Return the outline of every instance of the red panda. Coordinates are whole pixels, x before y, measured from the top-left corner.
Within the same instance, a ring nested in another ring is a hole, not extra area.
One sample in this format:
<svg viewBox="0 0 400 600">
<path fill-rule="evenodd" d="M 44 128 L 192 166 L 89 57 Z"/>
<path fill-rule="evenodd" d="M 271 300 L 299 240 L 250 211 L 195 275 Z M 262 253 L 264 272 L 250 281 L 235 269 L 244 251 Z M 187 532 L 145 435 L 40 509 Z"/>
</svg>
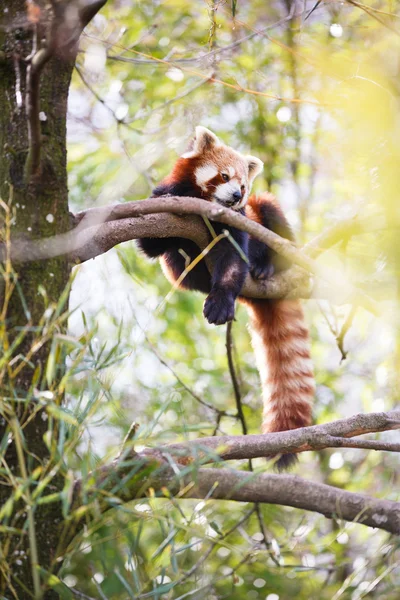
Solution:
<svg viewBox="0 0 400 600">
<path fill-rule="evenodd" d="M 227 228 L 241 250 L 242 255 L 227 238 L 220 241 L 212 249 L 214 269 L 211 276 L 204 261 L 200 261 L 182 280 L 180 287 L 197 290 L 207 294 L 204 304 L 204 315 L 209 322 L 218 325 L 234 319 L 234 306 L 237 297 L 249 310 L 252 341 L 263 390 L 263 433 L 276 432 L 310 425 L 314 385 L 313 369 L 310 355 L 308 334 L 299 300 L 250 299 L 239 295 L 248 271 L 256 279 L 266 279 L 274 273 L 287 269 L 289 264 L 266 245 L 246 233 L 220 223 L 212 222 L 217 235 Z M 243 214 L 289 240 L 294 240 L 293 234 L 279 205 L 272 194 L 249 195 L 253 179 L 263 170 L 263 163 L 256 157 L 243 155 L 222 143 L 216 135 L 204 127 L 197 127 L 194 139 L 188 151 L 179 158 L 171 172 L 153 191 L 153 196 L 173 195 L 197 197 L 226 206 Z M 194 242 L 181 238 L 145 238 L 137 241 L 140 248 L 150 258 L 160 258 L 164 273 L 170 281 L 175 282 L 187 266 L 185 255 L 192 260 L 198 256 L 199 249 Z M 294 455 L 286 454 L 278 460 L 277 469 L 288 468 L 295 460 Z M 247 262 L 242 258 L 247 255 Z"/>
</svg>

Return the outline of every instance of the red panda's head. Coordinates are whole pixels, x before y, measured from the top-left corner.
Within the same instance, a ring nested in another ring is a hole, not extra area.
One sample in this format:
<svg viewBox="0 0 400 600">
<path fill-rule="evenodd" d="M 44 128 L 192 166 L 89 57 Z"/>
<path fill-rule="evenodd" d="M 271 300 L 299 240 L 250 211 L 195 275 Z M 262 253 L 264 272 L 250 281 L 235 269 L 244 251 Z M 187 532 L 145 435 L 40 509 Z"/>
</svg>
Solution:
<svg viewBox="0 0 400 600">
<path fill-rule="evenodd" d="M 243 207 L 247 202 L 253 179 L 263 170 L 263 162 L 254 156 L 242 155 L 220 141 L 216 135 L 204 127 L 198 126 L 195 133 L 195 137 L 189 150 L 183 154 L 179 162 L 182 169 L 190 172 L 194 183 L 201 191 L 201 198 L 238 210 Z"/>
</svg>

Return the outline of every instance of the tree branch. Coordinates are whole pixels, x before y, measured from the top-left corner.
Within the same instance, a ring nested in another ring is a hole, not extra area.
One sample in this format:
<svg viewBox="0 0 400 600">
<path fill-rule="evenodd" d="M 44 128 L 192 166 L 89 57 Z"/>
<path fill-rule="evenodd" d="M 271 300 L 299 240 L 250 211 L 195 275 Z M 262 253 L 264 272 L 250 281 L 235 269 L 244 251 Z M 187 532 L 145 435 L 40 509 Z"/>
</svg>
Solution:
<svg viewBox="0 0 400 600">
<path fill-rule="evenodd" d="M 294 507 L 322 514 L 328 518 L 342 519 L 348 521 L 358 522 L 367 526 L 381 529 L 396 534 L 400 533 L 400 503 L 387 500 L 378 500 L 366 495 L 340 490 L 331 486 L 306 480 L 296 476 L 268 474 L 258 475 L 224 469 L 200 469 L 193 489 L 184 497 L 203 498 L 213 490 L 211 498 L 244 502 L 256 502 Z"/>
<path fill-rule="evenodd" d="M 107 2 L 107 0 L 81 0 L 79 3 L 79 14 L 82 31 Z"/>
<path fill-rule="evenodd" d="M 76 508 L 84 504 L 91 503 L 103 512 L 121 503 L 151 495 L 176 496 L 183 498 L 204 498 L 284 505 L 320 513 L 327 517 L 357 522 L 393 533 L 400 534 L 400 503 L 373 498 L 365 495 L 337 489 L 331 486 L 288 475 L 261 474 L 227 469 L 199 468 L 198 462 L 184 466 L 176 464 L 169 445 L 163 454 L 155 449 L 138 454 L 133 450 L 126 451 L 122 457 L 92 473 L 87 481 L 77 480 L 74 487 L 73 504 Z M 378 428 L 400 427 L 400 421 L 393 421 L 392 416 L 400 417 L 399 411 L 358 416 L 319 427 L 345 432 L 351 430 L 354 436 L 362 425 L 365 430 L 373 421 Z M 237 438 L 243 446 L 245 439 L 252 445 L 251 438 L 262 437 L 269 438 L 270 434 L 265 436 L 241 436 Z M 264 455 L 256 452 L 246 452 L 246 458 Z M 303 432 L 318 428 L 306 428 Z"/>
<path fill-rule="evenodd" d="M 134 219 L 125 219 L 92 225 L 84 228 L 80 224 L 72 231 L 49 238 L 39 240 L 21 239 L 13 239 L 10 257 L 13 263 L 47 259 L 59 255 L 69 255 L 72 261 L 83 262 L 102 254 L 120 243 L 142 237 L 180 237 L 192 240 L 203 250 L 209 243 L 207 231 L 202 218 L 194 216 L 180 217 L 170 214 L 145 215 Z M 255 298 L 310 297 L 309 275 L 301 269 L 292 268 L 265 281 L 256 281 L 249 275 L 242 289 L 242 295 Z M 5 245 L 0 246 L 0 259 L 3 260 L 7 257 Z M 207 257 L 206 261 L 212 269 L 211 259 Z"/>
<path fill-rule="evenodd" d="M 363 414 L 323 425 L 272 434 L 208 438 L 146 450 L 140 454 L 127 447 L 115 461 L 96 470 L 85 480 L 77 480 L 74 485 L 73 504 L 76 508 L 91 503 L 103 512 L 119 504 L 154 494 L 184 498 L 204 498 L 284 505 L 320 513 L 329 518 L 336 518 L 357 522 L 393 533 L 400 533 L 400 503 L 373 498 L 366 495 L 339 490 L 331 486 L 288 475 L 261 474 L 228 469 L 202 468 L 198 467 L 209 459 L 203 450 L 214 453 L 212 460 L 247 459 L 264 456 L 269 453 L 302 451 L 330 447 L 347 447 L 347 437 L 400 428 L 400 409 L 384 413 Z M 378 449 L 378 445 L 370 441 L 359 443 L 351 439 L 348 446 Z M 380 443 L 380 448 L 400 451 L 399 444 Z"/>
<path fill-rule="evenodd" d="M 322 267 L 288 240 L 281 237 L 272 231 L 232 210 L 197 198 L 163 197 L 147 199 L 139 202 L 128 202 L 111 208 L 107 207 L 93 208 L 78 214 L 76 218 L 80 221 L 87 216 L 98 218 L 103 217 L 104 221 L 144 215 L 148 214 L 170 212 L 181 215 L 198 214 L 211 220 L 229 225 L 248 233 L 266 244 L 276 252 L 294 264 L 317 276 L 328 283 L 337 288 L 337 282 L 341 280 L 341 289 L 344 297 L 349 302 L 350 297 L 375 315 L 379 313 L 377 305 L 371 298 L 343 278 L 343 274 L 326 267 Z"/>
<path fill-rule="evenodd" d="M 335 291 L 336 300 L 340 303 L 354 302 L 359 304 L 374 314 L 379 314 L 376 302 L 349 282 L 343 280 L 343 274 L 321 266 L 290 242 L 268 229 L 232 210 L 197 198 L 161 197 L 126 203 L 114 206 L 92 208 L 77 214 L 74 218 L 76 228 L 64 235 L 37 241 L 18 240 L 13 242 L 11 259 L 16 262 L 26 260 L 35 260 L 68 253 L 73 260 L 84 261 L 100 255 L 119 243 L 141 237 L 181 237 L 193 240 L 203 250 L 209 242 L 207 230 L 202 220 L 192 217 L 197 215 L 232 226 L 249 234 L 262 241 L 278 253 L 294 263 L 298 267 L 267 281 L 255 281 L 249 276 L 241 292 L 245 296 L 257 298 L 311 297 L 309 277 L 303 271 L 317 275 Z M 338 297 L 337 281 L 341 281 Z M 319 293 L 323 294 L 324 290 L 319 289 Z"/>
<path fill-rule="evenodd" d="M 195 440 L 177 444 L 173 444 L 157 449 L 157 453 L 165 451 L 173 455 L 178 462 L 187 464 L 194 457 L 202 457 L 203 461 L 212 462 L 216 460 L 235 460 L 265 457 L 275 454 L 296 453 L 327 448 L 359 448 L 400 452 L 400 444 L 383 442 L 376 440 L 364 440 L 360 441 L 345 439 L 369 433 L 400 429 L 400 410 L 394 410 L 384 413 L 360 414 L 344 419 L 325 424 L 274 433 L 238 436 L 205 437 Z"/>
</svg>

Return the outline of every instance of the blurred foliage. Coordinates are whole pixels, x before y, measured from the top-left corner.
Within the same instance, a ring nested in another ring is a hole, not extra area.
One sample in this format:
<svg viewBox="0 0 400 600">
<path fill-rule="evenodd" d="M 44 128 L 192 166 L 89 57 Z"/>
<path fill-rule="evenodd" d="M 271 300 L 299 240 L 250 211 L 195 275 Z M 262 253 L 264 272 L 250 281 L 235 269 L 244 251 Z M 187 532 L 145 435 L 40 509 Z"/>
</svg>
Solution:
<svg viewBox="0 0 400 600">
<path fill-rule="evenodd" d="M 366 224 L 320 258 L 321 264 L 334 267 L 382 303 L 382 315 L 377 319 L 359 307 L 344 338 L 345 361 L 336 341 L 352 307 L 313 301 L 307 303 L 318 389 L 314 414 L 318 424 L 361 412 L 387 410 L 395 405 L 398 393 L 399 333 L 398 329 L 399 205 L 397 197 L 399 161 L 399 3 L 376 0 L 367 4 L 333 1 L 328 3 L 250 0 L 217 2 L 110 0 L 84 34 L 69 98 L 69 171 L 71 210 L 149 197 L 153 187 L 167 172 L 199 123 L 211 128 L 229 145 L 262 158 L 266 168 L 255 184 L 255 190 L 273 190 L 303 243 L 342 219 L 355 216 Z M 250 600 L 398 598 L 400 581 L 398 538 L 357 525 L 277 506 L 261 506 L 258 517 L 254 506 L 230 502 L 178 500 L 148 498 L 115 508 L 86 529 L 68 550 L 60 577 L 64 583 L 61 597 L 113 599 L 142 598 L 177 600 L 187 598 Z M 167 304 L 162 301 L 171 289 L 158 266 L 143 259 L 132 242 L 77 268 L 71 294 L 70 334 L 56 342 L 68 345 L 67 407 L 49 413 L 49 432 L 56 419 L 65 431 L 58 452 L 67 470 L 65 502 L 72 474 L 85 475 L 97 464 L 115 457 L 132 421 L 139 422 L 134 444 L 139 447 L 221 433 L 240 434 L 225 348 L 225 328 L 213 328 L 203 321 L 201 295 L 176 292 Z M 302 456 L 297 471 L 300 476 L 398 501 L 398 456 L 355 450 L 328 450 Z M 246 325 L 246 312 L 239 307 L 234 328 L 235 354 L 239 372 L 244 413 L 250 433 L 259 432 L 261 406 L 259 382 Z M 254 460 L 254 469 L 269 470 L 264 460 Z M 395 439 L 395 432 L 384 434 L 385 439 Z"/>
</svg>

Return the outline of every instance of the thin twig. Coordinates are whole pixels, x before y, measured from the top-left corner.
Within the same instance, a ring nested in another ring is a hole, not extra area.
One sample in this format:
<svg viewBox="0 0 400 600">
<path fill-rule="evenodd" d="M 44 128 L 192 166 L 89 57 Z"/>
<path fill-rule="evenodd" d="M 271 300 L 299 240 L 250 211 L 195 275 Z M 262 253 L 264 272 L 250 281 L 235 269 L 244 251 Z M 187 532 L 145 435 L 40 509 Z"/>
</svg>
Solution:
<svg viewBox="0 0 400 600">
<path fill-rule="evenodd" d="M 229 370 L 234 391 L 237 412 L 237 416 L 241 424 L 243 435 L 247 435 L 248 429 L 243 410 L 240 387 L 233 357 L 233 343 L 232 328 L 233 320 L 227 323 L 226 336 L 226 347 Z M 273 553 L 271 547 L 270 537 L 267 532 L 265 526 L 262 516 L 260 504 L 255 501 L 254 507 L 265 547 L 268 552 L 271 559 L 277 566 L 279 566 L 279 562 Z M 248 461 L 249 471 L 254 472 L 253 464 L 251 458 Z"/>
<path fill-rule="evenodd" d="M 172 98 L 160 105 L 152 109 L 145 113 L 141 113 L 141 117 L 135 117 L 127 123 L 131 124 L 138 120 L 147 120 L 153 113 L 158 112 L 163 110 L 172 104 L 186 97 L 204 85 L 210 82 L 211 78 L 215 75 L 213 71 L 209 76 L 209 77 L 196 83 L 196 84 L 190 87 L 186 90 Z"/>
<path fill-rule="evenodd" d="M 150 348 L 161 364 L 163 365 L 170 371 L 177 381 L 190 396 L 199 403 L 208 409 L 216 413 L 219 417 L 228 416 L 226 417 L 236 418 L 236 416 L 218 408 L 204 400 L 199 396 L 190 388 L 183 381 L 176 372 L 166 361 L 160 354 L 157 349 L 152 343 L 142 328 L 142 332 L 147 343 Z"/>
<path fill-rule="evenodd" d="M 363 11 L 369 16 L 375 20 L 395 34 L 395 35 L 400 36 L 400 33 L 397 28 L 391 25 L 390 21 L 386 21 L 372 11 L 370 7 L 364 5 L 354 0 L 346 0 L 348 4 L 361 9 Z"/>
<path fill-rule="evenodd" d="M 334 326 L 331 322 L 328 316 L 320 302 L 318 302 L 318 306 L 325 320 L 330 331 L 335 338 L 338 348 L 341 354 L 341 358 L 340 362 L 343 362 L 347 357 L 347 352 L 344 348 L 344 339 L 347 333 L 351 326 L 358 308 L 357 306 L 353 305 L 350 309 L 344 322 L 339 332 L 337 321 Z"/>
<path fill-rule="evenodd" d="M 75 69 L 83 83 L 96 99 L 99 102 L 108 110 L 118 124 L 124 125 L 128 125 L 123 119 L 119 119 L 114 111 L 89 83 L 85 77 L 80 67 L 76 63 Z"/>
<path fill-rule="evenodd" d="M 236 373 L 233 358 L 233 352 L 232 327 L 233 321 L 227 322 L 226 335 L 226 343 L 227 357 L 230 375 L 234 392 L 235 399 L 237 412 L 237 417 L 240 421 L 242 429 L 243 434 L 247 436 L 248 430 L 242 407 L 240 387 Z"/>
<path fill-rule="evenodd" d="M 347 352 L 344 348 L 344 339 L 352 324 L 356 314 L 358 307 L 353 304 L 350 309 L 341 329 L 336 338 L 337 344 L 342 356 L 341 362 L 347 358 Z"/>
<path fill-rule="evenodd" d="M 198 569 L 205 561 L 215 548 L 217 546 L 230 535 L 235 531 L 249 519 L 256 509 L 253 507 L 240 519 L 225 533 L 218 538 L 211 541 L 210 547 L 190 569 L 184 573 L 182 577 L 178 583 L 182 583 L 195 573 Z"/>
</svg>

